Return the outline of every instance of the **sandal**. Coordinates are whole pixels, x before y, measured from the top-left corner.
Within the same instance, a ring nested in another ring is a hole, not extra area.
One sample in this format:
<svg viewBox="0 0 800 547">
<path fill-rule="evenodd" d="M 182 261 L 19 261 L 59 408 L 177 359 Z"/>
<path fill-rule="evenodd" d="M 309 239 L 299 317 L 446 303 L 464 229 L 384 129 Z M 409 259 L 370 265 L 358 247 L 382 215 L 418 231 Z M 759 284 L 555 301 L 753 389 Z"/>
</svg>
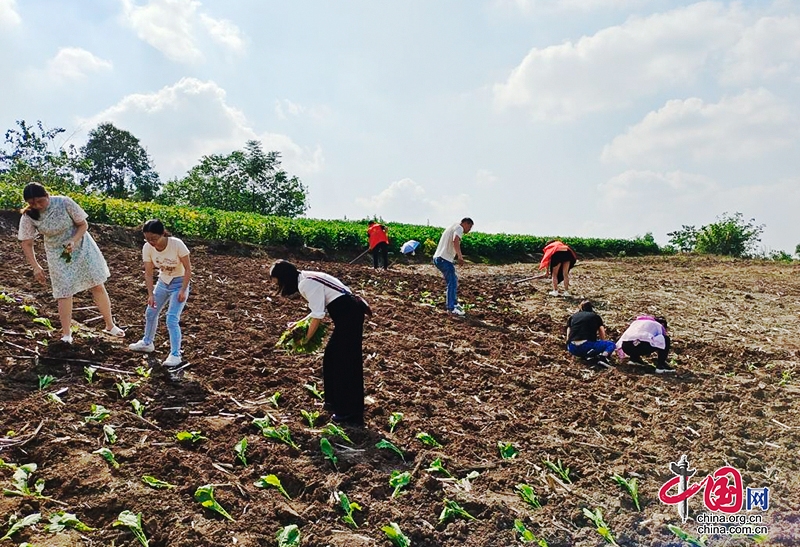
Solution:
<svg viewBox="0 0 800 547">
<path fill-rule="evenodd" d="M 125 331 L 124 331 L 117 326 L 116 325 L 111 329 L 103 329 L 103 332 L 108 335 L 116 337 L 120 337 L 120 338 L 125 336 Z"/>
</svg>

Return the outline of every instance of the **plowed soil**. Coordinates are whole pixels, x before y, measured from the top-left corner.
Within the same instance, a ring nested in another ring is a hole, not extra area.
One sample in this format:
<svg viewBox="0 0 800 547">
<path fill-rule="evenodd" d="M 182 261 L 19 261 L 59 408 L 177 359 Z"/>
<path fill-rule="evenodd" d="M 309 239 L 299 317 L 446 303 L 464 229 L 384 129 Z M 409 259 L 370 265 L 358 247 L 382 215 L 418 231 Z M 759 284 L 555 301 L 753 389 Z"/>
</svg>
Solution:
<svg viewBox="0 0 800 547">
<path fill-rule="evenodd" d="M 770 529 L 764 545 L 800 546 L 800 377 L 798 349 L 800 282 L 796 265 L 691 257 L 585 260 L 573 271 L 573 297 L 549 297 L 546 281 L 513 282 L 536 274 L 534 264 L 495 266 L 469 264 L 459 269 L 461 300 L 469 310 L 466 319 L 450 319 L 443 310 L 444 282 L 428 261 L 394 263 L 388 272 L 373 271 L 369 264 L 291 256 L 279 250 L 189 241 L 195 273 L 193 291 L 183 317 L 185 369 L 180 379 L 169 378 L 158 363 L 168 354 L 168 339 L 162 322 L 153 355 L 129 353 L 126 345 L 141 338 L 146 295 L 141 272 L 139 234 L 117 228 L 92 226 L 113 274 L 107 285 L 118 323 L 128 330 L 124 343 L 99 334 L 102 323 L 88 293 L 75 298 L 76 343 L 68 348 L 19 307 L 29 303 L 58 327 L 57 308 L 48 288 L 37 286 L 16 242 L 13 219 L 5 217 L 0 239 L 0 289 L 15 300 L 0 304 L 0 455 L 5 462 L 39 465 L 31 480 L 44 479 L 44 497 L 0 497 L 0 533 L 6 533 L 9 516 L 42 512 L 43 522 L 12 537 L 39 546 L 138 546 L 128 530 L 111 525 L 122 510 L 141 512 L 150 546 L 276 546 L 276 534 L 283 525 L 298 524 L 304 546 L 390 546 L 381 528 L 395 521 L 415 546 L 480 547 L 522 544 L 512 530 L 515 518 L 551 546 L 593 546 L 605 543 L 581 510 L 599 508 L 620 546 L 683 545 L 665 526 L 671 523 L 694 535 L 697 522 L 682 523 L 675 508 L 659 502 L 658 489 L 673 476 L 668 465 L 686 453 L 698 480 L 727 464 L 741 471 L 744 487 L 769 487 L 769 510 L 753 510 Z M 370 301 L 376 314 L 365 326 L 366 428 L 346 428 L 353 444 L 327 434 L 339 458 L 337 470 L 320 453 L 319 443 L 328 415 L 303 384 L 321 384 L 321 354 L 290 356 L 273 346 L 288 322 L 305 316 L 305 301 L 274 297 L 265 269 L 275 258 L 292 258 L 300 267 L 335 274 Z M 582 298 L 592 299 L 614 339 L 639 312 L 659 313 L 669 318 L 677 375 L 654 375 L 651 368 L 623 364 L 603 371 L 573 359 L 564 351 L 563 326 Z M 48 533 L 43 524 L 56 511 L 72 512 L 95 531 Z M 288 427 L 299 450 L 262 435 L 251 422 L 266 415 Z M 198 485 L 214 484 L 216 499 L 236 519 L 231 522 L 203 507 L 192 497 Z M 342 522 L 335 492 L 343 492 L 360 505 L 356 530 Z M 610 476 L 638 477 L 641 512 Z M 456 501 L 476 519 L 439 519 L 445 499 Z M 411 483 L 394 499 L 388 478 L 394 470 L 411 472 Z M 268 473 L 278 476 L 291 499 L 253 484 Z M 529 507 L 513 490 L 520 482 L 533 486 L 542 507 Z M 712 534 L 707 545 L 752 545 L 752 538 Z M 92 403 L 102 405 L 112 414 L 101 424 L 86 420 Z M 174 489 L 154 490 L 141 482 L 143 474 L 177 485 Z M 200 431 L 207 440 L 187 444 L 174 438 L 179 431 Z M 313 430 L 302 420 L 300 409 L 320 411 L 319 425 Z M 246 437 L 248 466 L 235 460 L 233 446 Z M 544 465 L 544 459 L 569 467 L 569 483 Z M 124 399 L 115 387 L 122 377 L 139 385 Z M 425 470 L 438 457 L 455 479 Z M 95 450 L 107 446 L 121 465 L 115 470 Z M 497 441 L 512 443 L 519 455 L 503 460 Z M 112 425 L 119 438 L 113 446 L 104 441 L 102 424 Z M 405 460 L 375 443 L 387 438 L 404 452 Z M 393 412 L 403 412 L 403 420 L 392 434 L 386 421 Z M 420 432 L 430 433 L 442 446 L 428 447 L 415 437 Z M 689 500 L 692 517 L 703 511 L 702 493 Z M 92 364 L 121 372 L 99 369 L 88 384 L 83 369 Z M 0 469 L 0 483 L 11 489 L 12 469 Z M 141 419 L 132 412 L 132 397 L 146 405 Z M 54 375 L 51 386 L 38 390 L 38 376 Z M 137 366 L 153 370 L 149 379 L 136 375 Z M 278 407 L 267 399 L 279 392 Z M 47 396 L 59 392 L 62 404 Z"/>
</svg>

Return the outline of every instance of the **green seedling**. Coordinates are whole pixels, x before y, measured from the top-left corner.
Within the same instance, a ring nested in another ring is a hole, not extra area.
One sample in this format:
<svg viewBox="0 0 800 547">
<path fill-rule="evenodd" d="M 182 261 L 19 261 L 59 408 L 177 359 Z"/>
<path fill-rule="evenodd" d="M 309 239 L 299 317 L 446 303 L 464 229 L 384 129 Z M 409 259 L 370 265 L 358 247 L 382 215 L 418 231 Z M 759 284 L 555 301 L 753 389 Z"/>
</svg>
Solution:
<svg viewBox="0 0 800 547">
<path fill-rule="evenodd" d="M 393 412 L 389 417 L 388 421 L 390 428 L 390 433 L 393 433 L 396 428 L 403 419 L 404 417 L 403 413 L 399 412 Z"/>
<path fill-rule="evenodd" d="M 233 517 L 220 505 L 216 501 L 214 498 L 214 489 L 212 485 L 205 485 L 197 488 L 194 494 L 194 499 L 199 502 L 202 506 L 210 509 L 218 513 L 229 520 L 234 521 Z"/>
<path fill-rule="evenodd" d="M 529 485 L 522 483 L 515 485 L 515 490 L 522 500 L 527 503 L 534 508 L 541 508 L 541 503 L 533 488 Z"/>
<path fill-rule="evenodd" d="M 278 404 L 279 399 L 281 396 L 280 392 L 276 391 L 272 396 L 268 398 L 268 400 L 276 409 L 279 408 L 279 402 Z"/>
<path fill-rule="evenodd" d="M 59 405 L 63 405 L 65 404 L 63 400 L 55 393 L 48 393 L 47 396 L 48 400 L 49 400 Z"/>
<path fill-rule="evenodd" d="M 396 547 L 411 547 L 411 540 L 403 533 L 399 525 L 394 522 L 390 522 L 388 526 L 383 526 L 381 529 L 392 543 Z"/>
<path fill-rule="evenodd" d="M 90 408 L 90 415 L 85 418 L 85 422 L 94 421 L 99 423 L 110 416 L 110 412 L 106 408 L 101 405 L 96 404 L 92 404 Z"/>
<path fill-rule="evenodd" d="M 387 449 L 392 451 L 401 457 L 401 458 L 405 463 L 405 458 L 403 453 L 397 446 L 385 439 L 381 439 L 375 446 L 380 449 Z"/>
<path fill-rule="evenodd" d="M 192 445 L 193 444 L 209 439 L 207 437 L 203 436 L 201 431 L 179 431 L 175 436 L 178 441 L 191 441 Z"/>
<path fill-rule="evenodd" d="M 782 387 L 786 385 L 792 381 L 794 377 L 794 372 L 788 369 L 782 371 L 781 375 L 781 379 L 779 380 L 778 385 Z"/>
<path fill-rule="evenodd" d="M 51 385 L 55 381 L 55 377 L 48 375 L 38 375 L 38 387 L 40 391 L 45 389 Z"/>
<path fill-rule="evenodd" d="M 444 522 L 450 518 L 460 517 L 469 520 L 478 520 L 471 515 L 456 502 L 451 500 L 445 499 L 444 502 L 444 507 L 439 517 L 439 521 L 440 523 Z"/>
<path fill-rule="evenodd" d="M 135 371 L 137 375 L 143 378 L 147 379 L 151 377 L 152 372 L 152 368 L 144 368 L 146 367 L 140 365 L 136 367 Z"/>
<path fill-rule="evenodd" d="M 257 427 L 263 434 L 264 430 L 270 427 L 272 421 L 268 414 L 261 418 L 254 418 L 251 423 Z"/>
<path fill-rule="evenodd" d="M 331 444 L 325 437 L 320 439 L 320 448 L 324 458 L 330 460 L 336 470 L 337 464 L 338 459 L 335 455 L 334 450 Z"/>
<path fill-rule="evenodd" d="M 522 543 L 533 543 L 535 542 L 538 547 L 549 547 L 549 545 L 545 539 L 541 538 L 537 538 L 531 531 L 526 528 L 521 520 L 518 519 L 514 521 L 514 528 L 517 533 L 519 538 Z"/>
<path fill-rule="evenodd" d="M 319 418 L 320 414 L 318 411 L 313 411 L 309 412 L 305 410 L 300 410 L 301 414 L 311 428 L 314 428 L 317 419 Z"/>
<path fill-rule="evenodd" d="M 141 417 L 144 411 L 145 407 L 138 399 L 131 399 L 130 403 L 134 411 L 137 416 Z"/>
<path fill-rule="evenodd" d="M 148 475 L 143 475 L 141 478 L 142 482 L 155 489 L 169 489 L 176 488 L 176 485 L 171 484 L 167 482 L 160 480 L 152 476 Z"/>
<path fill-rule="evenodd" d="M 604 520 L 600 508 L 596 508 L 593 513 L 587 508 L 583 508 L 583 514 L 593 522 L 599 535 L 610 545 L 614 546 L 618 546 L 608 524 Z"/>
<path fill-rule="evenodd" d="M 23 528 L 35 525 L 41 520 L 41 513 L 34 513 L 21 519 L 16 518 L 16 514 L 12 514 L 9 520 L 10 527 L 4 536 L 0 538 L 0 542 L 10 538 L 14 534 Z"/>
<path fill-rule="evenodd" d="M 352 440 L 349 437 L 343 429 L 339 426 L 330 422 L 322 431 L 325 435 L 326 434 L 333 436 L 337 436 L 341 438 L 349 444 L 353 444 Z"/>
<path fill-rule="evenodd" d="M 88 526 L 81 521 L 73 514 L 60 511 L 50 515 L 49 519 L 50 523 L 46 527 L 47 531 L 54 533 L 60 532 L 68 528 L 83 532 L 88 532 L 96 530 Z"/>
<path fill-rule="evenodd" d="M 118 469 L 121 465 L 116 461 L 115 456 L 111 450 L 107 448 L 103 447 L 93 452 L 93 453 L 101 455 L 114 469 Z"/>
<path fill-rule="evenodd" d="M 40 498 L 44 497 L 42 494 L 45 484 L 44 479 L 38 479 L 34 484 L 33 490 L 30 489 L 29 483 L 32 474 L 35 473 L 38 467 L 36 463 L 29 463 L 23 465 L 11 467 L 11 465 L 6 466 L 13 468 L 14 472 L 11 481 L 11 485 L 14 489 L 3 489 L 3 495 L 8 496 L 14 496 Z"/>
<path fill-rule="evenodd" d="M 103 428 L 104 439 L 106 443 L 111 444 L 115 444 L 118 439 L 117 435 L 114 429 L 111 425 L 105 424 Z"/>
<path fill-rule="evenodd" d="M 695 547 L 707 547 L 707 536 L 704 535 L 699 537 L 691 535 L 683 531 L 680 527 L 673 525 L 667 525 L 667 527 L 675 536 L 684 541 Z"/>
<path fill-rule="evenodd" d="M 34 319 L 33 318 L 33 323 L 43 325 L 48 331 L 52 331 L 56 329 L 55 328 L 52 324 L 49 318 L 38 317 Z"/>
<path fill-rule="evenodd" d="M 254 486 L 261 488 L 273 487 L 277 489 L 280 493 L 288 499 L 291 500 L 291 498 L 287 491 L 284 488 L 279 478 L 273 474 L 269 474 L 271 475 L 261 476 L 259 480 L 254 483 Z"/>
<path fill-rule="evenodd" d="M 568 483 L 572 482 L 570 478 L 570 468 L 564 467 L 560 459 L 557 460 L 557 462 L 552 462 L 549 458 L 546 460 L 542 460 L 543 465 L 544 465 L 559 476 L 563 480 Z"/>
<path fill-rule="evenodd" d="M 473 470 L 467 474 L 464 478 L 457 480 L 456 485 L 461 489 L 465 491 L 471 491 L 471 480 L 480 476 L 479 472 Z"/>
<path fill-rule="evenodd" d="M 427 446 L 437 448 L 441 448 L 444 446 L 438 442 L 435 438 L 426 432 L 419 432 L 415 437 Z"/>
<path fill-rule="evenodd" d="M 343 521 L 354 528 L 358 528 L 358 527 L 353 517 L 353 512 L 362 510 L 361 506 L 355 502 L 351 502 L 344 492 L 338 491 L 335 496 L 339 502 L 341 507 L 345 514 L 342 518 Z"/>
<path fill-rule="evenodd" d="M 65 248 L 64 248 L 60 254 L 60 258 L 66 262 L 64 263 L 70 264 L 72 261 L 72 252 L 71 252 Z"/>
<path fill-rule="evenodd" d="M 247 437 L 244 437 L 234 446 L 233 451 L 236 457 L 245 467 L 248 465 L 246 457 L 246 453 L 248 445 Z"/>
<path fill-rule="evenodd" d="M 617 474 L 612 476 L 612 480 L 625 490 L 631 497 L 638 512 L 641 511 L 638 494 L 638 486 L 636 477 L 628 480 Z"/>
<path fill-rule="evenodd" d="M 32 316 L 37 317 L 38 315 L 38 311 L 34 306 L 28 305 L 23 305 L 19 307 L 26 313 Z"/>
<path fill-rule="evenodd" d="M 503 459 L 512 459 L 518 457 L 519 451 L 515 448 L 511 442 L 498 441 L 497 443 L 498 449 L 500 454 Z"/>
<path fill-rule="evenodd" d="M 276 347 L 284 349 L 289 353 L 302 354 L 308 354 L 313 353 L 321 347 L 327 332 L 327 325 L 321 322 L 314 334 L 308 342 L 304 342 L 311 320 L 309 317 L 296 323 L 294 327 L 285 331 L 276 343 Z"/>
<path fill-rule="evenodd" d="M 411 474 L 408 472 L 402 472 L 395 470 L 391 474 L 389 481 L 389 485 L 394 488 L 391 498 L 397 497 L 400 493 L 401 489 L 409 484 L 411 480 Z"/>
<path fill-rule="evenodd" d="M 87 383 L 91 384 L 93 381 L 97 368 L 90 366 L 85 366 L 84 369 L 84 376 L 87 382 Z"/>
<path fill-rule="evenodd" d="M 149 542 L 143 530 L 142 523 L 142 513 L 137 514 L 125 509 L 118 515 L 117 519 L 113 524 L 114 527 L 121 526 L 126 526 L 143 547 L 149 547 Z"/>
<path fill-rule="evenodd" d="M 441 458 L 436 458 L 438 459 L 433 460 L 428 468 L 425 469 L 425 471 L 430 472 L 438 472 L 443 474 L 450 479 L 454 476 L 450 472 L 446 470 L 442 463 Z"/>
<path fill-rule="evenodd" d="M 301 537 L 299 527 L 296 525 L 289 525 L 282 528 L 278 533 L 276 537 L 278 543 L 278 547 L 300 547 L 300 543 Z"/>
<path fill-rule="evenodd" d="M 15 299 L 4 292 L 0 294 L 0 302 L 2 302 L 12 304 L 16 303 Z"/>
<path fill-rule="evenodd" d="M 315 397 L 320 400 L 324 400 L 324 391 L 319 391 L 317 387 L 316 383 L 312 384 L 304 384 L 303 388 L 305 388 Z"/>
<path fill-rule="evenodd" d="M 262 431 L 263 436 L 275 439 L 280 441 L 299 451 L 301 447 L 295 443 L 292 439 L 290 431 L 287 425 L 283 424 L 277 427 L 265 427 Z"/>
<path fill-rule="evenodd" d="M 136 382 L 128 382 L 124 379 L 120 379 L 120 382 L 114 384 L 114 385 L 122 398 L 127 398 L 133 390 L 137 388 L 139 384 Z"/>
</svg>

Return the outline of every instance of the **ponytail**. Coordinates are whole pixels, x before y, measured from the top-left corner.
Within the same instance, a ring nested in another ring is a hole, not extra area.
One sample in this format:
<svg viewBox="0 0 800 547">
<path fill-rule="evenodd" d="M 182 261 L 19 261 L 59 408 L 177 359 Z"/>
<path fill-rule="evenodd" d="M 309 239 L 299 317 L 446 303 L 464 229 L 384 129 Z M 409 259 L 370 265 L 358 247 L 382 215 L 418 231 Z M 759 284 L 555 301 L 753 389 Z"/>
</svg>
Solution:
<svg viewBox="0 0 800 547">
<path fill-rule="evenodd" d="M 26 202 L 32 199 L 44 197 L 49 197 L 47 190 L 39 182 L 33 182 L 26 185 L 23 190 L 23 198 Z M 40 216 L 40 212 L 27 204 L 20 212 L 23 214 L 27 215 L 34 220 L 39 220 Z"/>
</svg>

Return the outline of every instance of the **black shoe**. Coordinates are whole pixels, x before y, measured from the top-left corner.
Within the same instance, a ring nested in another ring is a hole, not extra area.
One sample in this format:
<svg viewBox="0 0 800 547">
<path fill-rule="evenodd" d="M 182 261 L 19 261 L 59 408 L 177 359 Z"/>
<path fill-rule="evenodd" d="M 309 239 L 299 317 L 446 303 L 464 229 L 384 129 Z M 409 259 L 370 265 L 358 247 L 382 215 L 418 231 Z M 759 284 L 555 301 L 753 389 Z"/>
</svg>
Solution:
<svg viewBox="0 0 800 547">
<path fill-rule="evenodd" d="M 337 424 L 341 425 L 362 426 L 364 425 L 364 421 L 362 416 L 352 415 L 338 414 L 333 414 L 330 419 Z"/>
<path fill-rule="evenodd" d="M 661 365 L 657 365 L 655 371 L 656 375 L 657 374 L 676 373 L 676 370 L 668 364 L 663 364 Z"/>
<path fill-rule="evenodd" d="M 633 364 L 642 365 L 648 365 L 640 358 L 642 357 L 630 357 L 629 359 L 629 363 Z"/>
<path fill-rule="evenodd" d="M 603 367 L 608 368 L 612 366 L 610 362 L 608 360 L 607 356 L 602 355 L 598 357 L 597 357 L 595 361 L 596 364 Z"/>
</svg>

